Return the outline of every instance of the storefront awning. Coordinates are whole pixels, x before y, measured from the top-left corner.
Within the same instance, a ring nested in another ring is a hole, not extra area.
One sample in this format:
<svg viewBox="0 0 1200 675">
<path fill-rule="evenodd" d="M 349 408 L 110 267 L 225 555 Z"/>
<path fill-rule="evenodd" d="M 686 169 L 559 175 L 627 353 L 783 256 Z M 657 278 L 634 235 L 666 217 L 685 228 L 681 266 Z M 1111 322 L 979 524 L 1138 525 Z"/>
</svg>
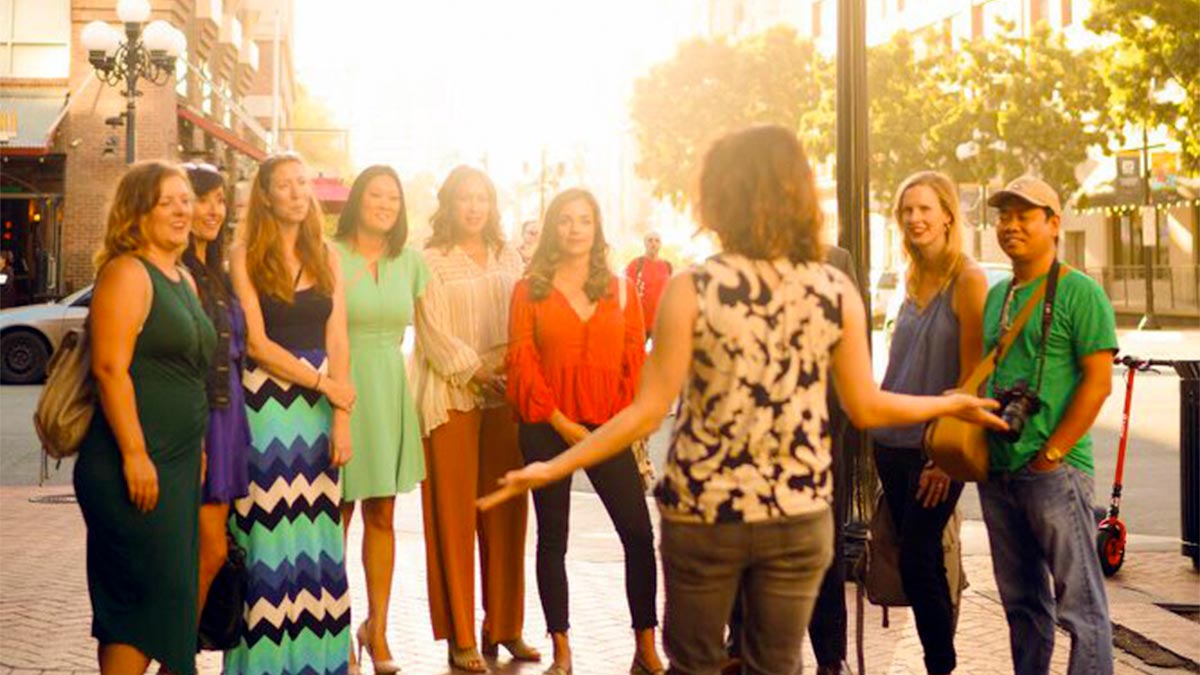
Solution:
<svg viewBox="0 0 1200 675">
<path fill-rule="evenodd" d="M 40 156 L 50 153 L 54 134 L 66 104 L 65 91 L 41 92 L 35 94 L 4 91 L 0 93 L 0 154 L 9 155 Z"/>
<path fill-rule="evenodd" d="M 261 161 L 267 157 L 266 151 L 239 136 L 230 129 L 206 117 L 202 114 L 181 105 L 177 107 L 178 117 L 188 121 L 239 152 L 256 161 Z"/>
<path fill-rule="evenodd" d="M 318 177 L 313 180 L 314 193 L 323 208 L 328 213 L 340 213 L 348 199 L 350 190 L 340 180 L 323 177 Z"/>
<path fill-rule="evenodd" d="M 1094 189 L 1079 195 L 1075 210 L 1083 212 L 1110 209 L 1136 209 L 1144 204 L 1144 189 L 1140 186 L 1135 189 L 1122 188 L 1114 181 L 1109 181 L 1098 186 Z M 1159 207 L 1181 205 L 1195 201 L 1200 193 L 1200 179 L 1177 178 L 1167 185 L 1154 186 L 1151 193 L 1151 203 Z"/>
</svg>

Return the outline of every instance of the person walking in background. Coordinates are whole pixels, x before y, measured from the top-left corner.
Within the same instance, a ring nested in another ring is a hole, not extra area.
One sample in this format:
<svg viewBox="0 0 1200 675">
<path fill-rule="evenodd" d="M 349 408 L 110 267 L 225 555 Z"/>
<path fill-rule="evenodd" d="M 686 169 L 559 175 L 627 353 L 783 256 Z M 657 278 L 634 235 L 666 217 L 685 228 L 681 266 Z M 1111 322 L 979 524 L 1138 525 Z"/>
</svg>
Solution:
<svg viewBox="0 0 1200 675">
<path fill-rule="evenodd" d="M 926 170 L 908 177 L 898 188 L 894 216 L 903 236 L 903 247 L 908 263 L 905 285 L 906 294 L 895 323 L 882 389 L 906 394 L 933 395 L 952 389 L 970 374 L 982 358 L 982 317 L 988 282 L 981 268 L 962 251 L 962 223 L 957 188 L 949 176 Z M 952 674 L 956 666 L 954 638 L 957 613 L 947 579 L 942 541 L 944 530 L 957 505 L 963 487 L 926 459 L 922 447 L 923 425 L 880 427 L 870 431 L 875 443 L 875 459 L 884 494 L 899 540 L 899 567 L 901 584 L 912 608 L 923 650 L 926 670 L 932 675 Z"/>
<path fill-rule="evenodd" d="M 651 338 L 660 298 L 673 271 L 672 265 L 667 261 L 659 258 L 662 243 L 661 236 L 657 231 L 649 231 L 644 238 L 644 254 L 631 261 L 626 268 L 626 276 L 633 284 L 641 304 L 643 315 L 643 324 L 646 328 L 646 339 Z"/>
<path fill-rule="evenodd" d="M 1027 176 L 1016 179 L 988 200 L 999 212 L 997 241 L 1014 266 L 1012 283 L 994 286 L 987 295 L 983 326 L 985 348 L 992 349 L 1044 279 L 1047 285 L 1042 308 L 1034 312 L 989 381 L 989 392 L 1006 404 L 1006 417 L 1013 426 L 1009 434 L 989 433 L 990 469 L 989 481 L 979 484 L 980 499 L 990 544 L 996 582 L 1007 617 L 1015 674 L 1028 675 L 1048 674 L 1053 650 L 1056 620 L 1071 636 L 1069 675 L 1104 675 L 1113 673 L 1112 633 L 1104 582 L 1094 544 L 1094 462 L 1090 429 L 1112 387 L 1112 357 L 1118 346 L 1113 308 L 1098 283 L 1074 268 L 1058 279 L 1057 243 L 1060 233 L 1061 203 L 1055 190 L 1039 179 Z"/>
<path fill-rule="evenodd" d="M 339 509 L 339 468 L 352 458 L 350 412 L 356 397 L 350 378 L 344 288 L 337 253 L 323 241 L 320 209 L 313 194 L 306 166 L 297 155 L 285 154 L 268 157 L 255 174 L 242 238 L 231 252 L 231 274 L 235 291 L 245 312 L 249 361 L 242 376 L 252 439 L 249 466 L 249 496 L 236 500 L 230 526 L 236 540 L 247 552 L 246 628 L 239 645 L 225 654 L 224 671 L 229 675 L 308 672 L 322 675 L 346 672 L 350 648 L 349 601 Z"/>
<path fill-rule="evenodd" d="M 518 251 L 524 264 L 528 264 L 538 243 L 541 230 L 541 225 L 539 221 L 535 220 L 526 220 L 520 227 L 521 241 Z"/>
<path fill-rule="evenodd" d="M 198 619 L 198 522 L 203 438 L 209 413 L 205 383 L 217 336 L 195 293 L 194 281 L 176 262 L 187 243 L 192 222 L 193 196 L 186 174 L 176 166 L 151 160 L 134 165 L 123 175 L 110 208 L 103 245 L 96 258 L 98 274 L 90 310 L 91 364 L 100 403 L 81 445 L 74 468 L 74 490 L 87 527 L 87 578 L 92 610 L 92 635 L 99 641 L 98 664 L 103 675 L 141 675 L 153 659 L 178 675 L 194 674 Z"/>
<path fill-rule="evenodd" d="M 438 192 L 438 205 L 423 255 L 430 272 L 425 291 L 417 305 L 414 379 L 425 444 L 427 479 L 421 484 L 431 618 L 435 639 L 449 641 L 448 660 L 453 667 L 473 672 L 487 671 L 475 639 L 475 538 L 479 539 L 483 610 L 483 653 L 496 655 L 500 643 L 518 660 L 537 661 L 542 656 L 523 640 L 524 560 L 527 502 L 519 499 L 484 515 L 477 515 L 474 500 L 509 470 L 522 466 L 513 411 L 504 400 L 504 356 L 508 341 L 508 310 L 514 284 L 520 278 L 523 265 L 517 251 L 505 244 L 500 228 L 495 189 L 486 173 L 463 165 L 451 172 Z"/>
<path fill-rule="evenodd" d="M 534 463 L 507 475 L 501 493 L 485 502 L 559 481 L 578 467 L 596 465 L 656 429 L 686 380 L 683 408 L 676 421 L 664 475 L 656 491 L 662 515 L 661 549 L 666 593 L 664 640 L 673 673 L 717 674 L 724 658 L 723 631 L 740 583 L 745 600 L 744 671 L 775 675 L 797 673 L 803 636 L 832 548 L 827 380 L 832 370 L 845 412 L 857 427 L 912 423 L 954 413 L 976 422 L 1004 426 L 982 409 L 996 404 L 961 393 L 938 397 L 914 397 L 879 391 L 871 375 L 864 310 L 859 295 L 845 275 L 823 264 L 818 238 L 821 216 L 813 174 L 794 132 L 779 126 L 758 126 L 724 136 L 707 152 L 701 174 L 698 210 L 702 226 L 718 235 L 723 252 L 671 280 L 663 297 L 657 338 L 632 403 L 611 420 L 547 463 Z"/>
<path fill-rule="evenodd" d="M 200 546 L 198 608 L 203 608 L 211 585 L 228 556 L 228 520 L 231 502 L 248 494 L 248 455 L 251 442 L 241 378 L 245 348 L 245 320 L 240 304 L 233 295 L 225 264 L 225 240 L 227 216 L 225 180 L 215 167 L 205 164 L 186 164 L 185 169 L 195 196 L 195 205 L 188 245 L 181 259 L 195 280 L 204 311 L 216 329 L 217 340 L 206 382 L 209 411 L 208 425 L 205 437 L 205 475 L 199 519 Z"/>
<path fill-rule="evenodd" d="M 352 380 L 358 398 L 350 421 L 355 458 L 343 469 L 342 522 L 347 535 L 357 502 L 361 501 L 364 525 L 362 560 L 367 585 L 368 613 L 356 632 L 359 658 L 364 650 L 370 655 L 375 673 L 394 673 L 400 670 L 386 641 L 387 621 L 395 558 L 394 513 L 395 495 L 413 490 L 424 477 L 425 469 L 418 418 L 407 379 L 401 344 L 429 274 L 420 252 L 405 246 L 408 230 L 403 189 L 398 175 L 391 167 L 375 165 L 364 170 L 354 182 L 338 222 L 336 238 L 345 279 Z"/>
<path fill-rule="evenodd" d="M 543 231 L 525 277 L 513 292 L 508 353 L 508 398 L 520 415 L 520 448 L 527 463 L 548 461 L 582 439 L 628 404 L 645 358 L 644 329 L 636 292 L 611 272 L 598 203 L 590 192 L 575 188 L 559 193 L 548 207 Z M 587 472 L 618 533 L 624 549 L 626 595 L 632 618 L 636 650 L 630 674 L 645 675 L 663 672 L 655 644 L 657 580 L 652 529 L 639 471 L 631 450 L 626 450 Z M 569 640 L 568 593 L 565 562 L 569 521 L 571 475 L 533 492 L 538 527 L 537 574 L 539 593 L 554 648 L 554 662 L 546 675 L 568 675 L 573 671 Z"/>
</svg>

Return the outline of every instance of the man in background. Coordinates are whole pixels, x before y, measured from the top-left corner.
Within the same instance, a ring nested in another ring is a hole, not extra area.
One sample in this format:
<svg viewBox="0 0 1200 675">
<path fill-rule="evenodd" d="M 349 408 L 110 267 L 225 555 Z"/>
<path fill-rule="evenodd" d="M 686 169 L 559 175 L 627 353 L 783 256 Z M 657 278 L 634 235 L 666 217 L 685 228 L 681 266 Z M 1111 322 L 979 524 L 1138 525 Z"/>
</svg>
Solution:
<svg viewBox="0 0 1200 675">
<path fill-rule="evenodd" d="M 645 235 L 644 242 L 645 253 L 631 261 L 626 269 L 626 276 L 634 285 L 642 307 L 647 339 L 651 338 L 657 309 L 660 298 L 673 271 L 671 264 L 659 258 L 662 242 L 659 232 L 651 231 Z"/>
</svg>

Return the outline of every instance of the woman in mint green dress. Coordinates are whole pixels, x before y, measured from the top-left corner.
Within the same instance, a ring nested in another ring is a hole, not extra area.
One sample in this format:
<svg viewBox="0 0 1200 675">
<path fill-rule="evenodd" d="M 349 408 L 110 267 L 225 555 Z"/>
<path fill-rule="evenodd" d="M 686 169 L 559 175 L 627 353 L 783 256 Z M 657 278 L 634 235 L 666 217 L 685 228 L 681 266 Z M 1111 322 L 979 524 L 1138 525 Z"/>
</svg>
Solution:
<svg viewBox="0 0 1200 675">
<path fill-rule="evenodd" d="M 354 182 L 336 231 L 346 285 L 352 378 L 358 397 L 351 419 L 354 456 L 344 469 L 342 520 L 347 532 L 358 501 L 363 503 L 364 532 L 362 554 L 368 597 L 368 615 L 355 632 L 358 642 L 356 665 L 364 649 L 371 659 L 376 673 L 397 673 L 399 668 L 390 651 L 386 640 L 387 618 L 394 563 L 393 515 L 396 494 L 413 490 L 426 475 L 418 419 L 406 375 L 402 345 L 405 329 L 411 324 L 415 302 L 423 290 L 429 273 L 420 253 L 405 247 L 408 230 L 402 186 L 394 169 L 376 165 L 364 170 Z"/>
</svg>

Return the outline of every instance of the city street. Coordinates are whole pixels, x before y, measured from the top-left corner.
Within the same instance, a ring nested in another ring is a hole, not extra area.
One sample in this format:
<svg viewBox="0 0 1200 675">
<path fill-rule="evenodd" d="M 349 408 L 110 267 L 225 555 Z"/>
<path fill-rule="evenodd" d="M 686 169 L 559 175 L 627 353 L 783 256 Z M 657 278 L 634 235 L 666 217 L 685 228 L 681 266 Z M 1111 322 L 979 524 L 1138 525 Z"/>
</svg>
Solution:
<svg viewBox="0 0 1200 675">
<path fill-rule="evenodd" d="M 39 387 L 0 387 L 0 656 L 0 675 L 94 673 L 94 641 L 88 637 L 90 619 L 84 572 L 84 527 L 77 508 L 70 499 L 70 462 L 52 473 L 46 487 L 36 488 L 40 454 L 29 419 Z M 1125 507 L 1133 536 L 1123 572 L 1107 582 L 1111 613 L 1116 628 L 1116 672 L 1124 674 L 1200 672 L 1195 608 L 1200 606 L 1200 578 L 1178 551 L 1178 380 L 1165 374 L 1145 376 L 1138 384 Z M 625 671 L 632 649 L 624 597 L 618 591 L 623 568 L 620 542 L 583 476 L 576 479 L 568 560 L 577 672 L 583 675 L 614 675 Z M 419 498 L 415 491 L 399 498 L 397 506 L 397 574 L 389 621 L 389 638 L 406 672 L 427 675 L 446 674 L 444 647 L 430 638 Z M 977 498 L 971 492 L 961 501 L 968 518 L 963 528 L 964 566 L 970 580 L 958 626 L 959 672 L 998 674 L 1012 672 L 1003 613 L 995 588 L 986 534 L 978 516 Z M 892 610 L 889 628 L 882 628 L 882 610 L 868 603 L 863 609 L 865 673 L 923 674 L 919 640 L 908 609 Z M 1098 496 L 1107 493 L 1120 418 L 1120 373 L 1114 375 L 1114 392 L 1097 428 Z M 1200 357 L 1200 332 L 1147 335 L 1122 334 L 1122 344 L 1140 355 Z M 526 636 L 543 650 L 548 649 L 532 571 L 536 528 L 531 512 L 526 556 Z M 362 521 L 355 520 L 348 555 L 355 623 L 365 607 L 365 583 L 358 562 Z M 1069 637 L 1059 630 L 1051 672 L 1065 673 Z M 493 672 L 534 674 L 544 667 L 501 660 L 493 663 Z M 856 605 L 855 587 L 847 584 L 846 595 L 851 618 L 851 663 L 857 667 L 853 644 Z M 219 655 L 205 652 L 198 660 L 203 675 L 219 673 Z M 659 463 L 665 451 L 670 419 L 651 441 Z M 812 664 L 811 648 L 806 646 L 806 664 Z"/>
</svg>

